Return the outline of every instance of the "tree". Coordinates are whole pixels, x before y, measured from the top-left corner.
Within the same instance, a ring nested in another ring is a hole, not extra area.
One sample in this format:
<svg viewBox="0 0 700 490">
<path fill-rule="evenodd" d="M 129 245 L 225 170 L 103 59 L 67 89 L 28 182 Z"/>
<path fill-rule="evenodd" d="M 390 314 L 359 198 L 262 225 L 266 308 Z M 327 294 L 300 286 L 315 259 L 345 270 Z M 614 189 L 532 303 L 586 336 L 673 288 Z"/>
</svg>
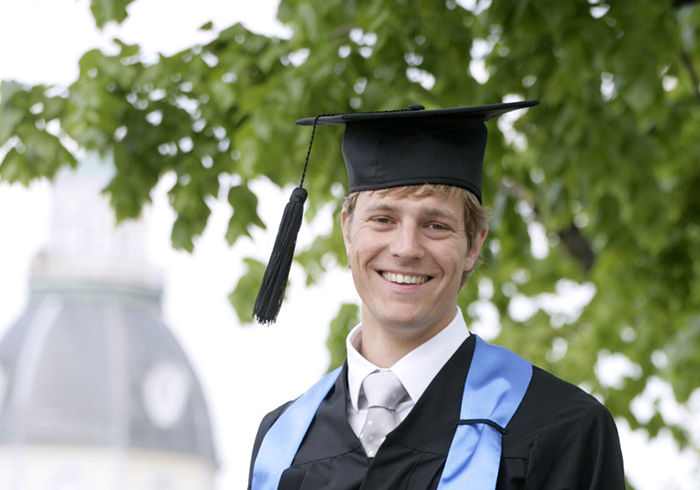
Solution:
<svg viewBox="0 0 700 490">
<path fill-rule="evenodd" d="M 667 426 L 682 444 L 690 442 L 687 428 L 672 423 L 655 407 L 653 417 L 636 416 L 630 406 L 653 378 L 669 382 L 679 403 L 686 403 L 699 384 L 700 360 L 700 171 L 700 82 L 698 77 L 700 9 L 695 1 L 667 0 L 466 2 L 425 0 L 281 0 L 277 18 L 292 30 L 289 39 L 268 38 L 236 24 L 218 33 L 212 42 L 146 64 L 137 45 L 119 43 L 119 53 L 111 56 L 93 49 L 81 58 L 79 78 L 65 90 L 4 81 L 0 87 L 0 143 L 6 152 L 0 164 L 0 179 L 26 184 L 40 177 L 52 177 L 61 166 L 76 165 L 75 146 L 113 157 L 117 172 L 106 189 L 119 220 L 137 216 L 156 183 L 168 171 L 179 177 L 168 193 L 177 217 L 172 230 L 173 246 L 191 251 L 209 216 L 208 199 L 226 191 L 233 213 L 226 237 L 230 245 L 264 224 L 257 214 L 258 199 L 248 184 L 263 177 L 280 186 L 298 182 L 311 131 L 291 125 L 296 118 L 331 112 L 393 110 L 418 102 L 432 109 L 537 97 L 542 103 L 516 120 L 504 118 L 491 126 L 483 193 L 493 209 L 484 266 L 458 299 L 463 310 L 476 319 L 482 308 L 493 305 L 501 315 L 498 341 L 565 379 L 583 385 L 604 399 L 614 415 L 654 435 Z M 331 205 L 338 215 L 342 201 L 334 187 L 347 181 L 338 146 L 339 129 L 318 129 L 305 185 L 309 190 L 306 219 L 313 220 L 321 206 Z M 337 219 L 333 231 L 296 255 L 313 284 L 329 264 L 346 264 Z M 230 296 L 241 321 L 248 321 L 265 265 L 248 258 L 249 270 Z M 334 364 L 344 357 L 342 339 L 357 317 L 357 306 L 343 304 L 328 338 Z M 545 301 L 555 290 L 565 296 L 573 285 L 584 285 L 592 294 L 574 314 L 563 315 Z M 124 20 L 130 0 L 92 0 L 97 25 Z M 611 358 L 626 366 L 620 378 L 610 382 L 600 375 Z"/>
</svg>

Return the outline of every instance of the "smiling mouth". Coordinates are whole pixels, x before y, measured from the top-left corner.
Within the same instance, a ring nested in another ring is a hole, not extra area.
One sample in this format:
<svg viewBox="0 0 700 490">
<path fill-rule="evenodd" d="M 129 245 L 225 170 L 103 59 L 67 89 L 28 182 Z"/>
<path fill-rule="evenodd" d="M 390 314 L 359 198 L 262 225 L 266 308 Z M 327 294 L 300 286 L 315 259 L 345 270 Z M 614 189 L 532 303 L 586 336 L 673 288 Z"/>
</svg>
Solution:
<svg viewBox="0 0 700 490">
<path fill-rule="evenodd" d="M 381 275 L 387 280 L 393 283 L 402 284 L 420 285 L 424 283 L 430 279 L 430 276 L 415 275 L 411 275 L 388 272 L 382 272 Z"/>
</svg>

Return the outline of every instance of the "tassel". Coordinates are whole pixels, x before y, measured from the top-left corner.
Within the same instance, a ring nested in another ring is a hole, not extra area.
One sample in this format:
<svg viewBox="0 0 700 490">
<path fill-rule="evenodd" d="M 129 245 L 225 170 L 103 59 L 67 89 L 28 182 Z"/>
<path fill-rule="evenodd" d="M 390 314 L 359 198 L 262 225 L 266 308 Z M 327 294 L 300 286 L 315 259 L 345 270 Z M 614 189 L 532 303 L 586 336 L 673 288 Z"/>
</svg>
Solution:
<svg viewBox="0 0 700 490">
<path fill-rule="evenodd" d="M 261 324 L 270 324 L 276 321 L 283 299 L 293 258 L 298 233 L 302 222 L 304 205 L 308 192 L 303 188 L 297 187 L 293 191 L 289 201 L 285 208 L 273 249 L 254 307 L 253 316 L 256 321 Z"/>
<path fill-rule="evenodd" d="M 298 234 L 303 218 L 303 207 L 308 193 L 303 187 L 318 120 L 323 114 L 315 118 L 309 145 L 299 186 L 293 190 L 291 197 L 285 208 L 273 249 L 259 292 L 254 305 L 253 318 L 260 324 L 270 324 L 275 322 L 279 313 L 284 296 L 292 263 Z"/>
</svg>

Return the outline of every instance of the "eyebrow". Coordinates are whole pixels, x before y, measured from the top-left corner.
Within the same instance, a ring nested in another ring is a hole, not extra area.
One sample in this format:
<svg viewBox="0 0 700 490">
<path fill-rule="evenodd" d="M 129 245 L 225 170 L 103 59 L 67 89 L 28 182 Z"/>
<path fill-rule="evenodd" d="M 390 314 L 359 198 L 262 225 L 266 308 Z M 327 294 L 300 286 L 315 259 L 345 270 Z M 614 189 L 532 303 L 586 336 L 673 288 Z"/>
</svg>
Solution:
<svg viewBox="0 0 700 490">
<path fill-rule="evenodd" d="M 459 217 L 452 212 L 444 210 L 440 208 L 429 208 L 424 210 L 424 214 L 429 217 L 448 219 L 455 220 L 453 221 L 459 222 Z"/>
<path fill-rule="evenodd" d="M 378 203 L 368 206 L 365 210 L 365 212 L 397 212 L 399 207 L 385 203 Z"/>
</svg>

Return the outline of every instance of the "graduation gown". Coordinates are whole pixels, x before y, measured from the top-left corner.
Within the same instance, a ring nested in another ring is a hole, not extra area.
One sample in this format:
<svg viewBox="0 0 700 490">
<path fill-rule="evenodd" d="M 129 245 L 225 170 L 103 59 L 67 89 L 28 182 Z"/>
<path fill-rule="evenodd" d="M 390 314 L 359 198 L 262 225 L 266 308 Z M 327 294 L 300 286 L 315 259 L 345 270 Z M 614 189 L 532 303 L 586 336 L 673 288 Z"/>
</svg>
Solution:
<svg viewBox="0 0 700 490">
<path fill-rule="evenodd" d="M 475 339 L 471 335 L 462 345 L 433 380 L 406 418 L 387 437 L 374 458 L 367 458 L 362 445 L 347 421 L 347 403 L 349 398 L 346 366 L 320 406 L 290 467 L 282 475 L 279 490 L 433 490 L 437 488 L 459 417 L 463 390 L 474 350 Z M 561 490 L 624 489 L 624 474 L 617 430 L 609 411 L 592 396 L 538 368 L 534 368 L 531 382 L 520 406 L 508 425 L 503 436 L 497 490 Z M 270 413 L 263 419 L 254 445 L 251 470 L 264 435 L 290 403 Z"/>
</svg>

